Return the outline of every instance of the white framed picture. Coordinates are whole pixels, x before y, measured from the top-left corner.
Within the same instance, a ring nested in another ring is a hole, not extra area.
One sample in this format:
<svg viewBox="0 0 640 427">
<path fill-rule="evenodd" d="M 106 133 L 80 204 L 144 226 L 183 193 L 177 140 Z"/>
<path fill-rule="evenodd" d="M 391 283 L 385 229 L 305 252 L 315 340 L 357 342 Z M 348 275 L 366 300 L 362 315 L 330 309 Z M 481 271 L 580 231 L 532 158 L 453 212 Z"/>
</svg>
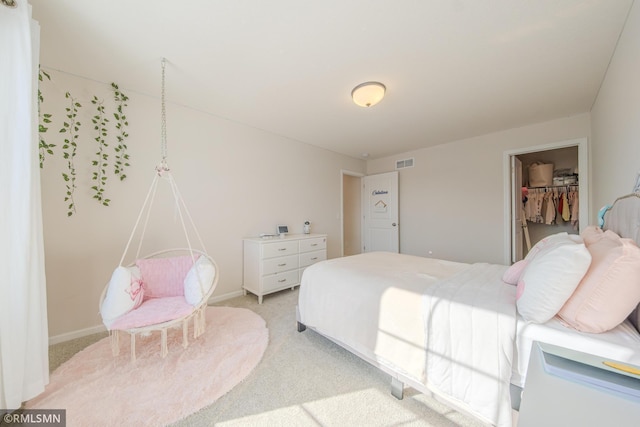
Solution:
<svg viewBox="0 0 640 427">
<path fill-rule="evenodd" d="M 638 172 L 636 176 L 635 184 L 633 190 L 634 193 L 640 193 L 640 172 Z"/>
</svg>

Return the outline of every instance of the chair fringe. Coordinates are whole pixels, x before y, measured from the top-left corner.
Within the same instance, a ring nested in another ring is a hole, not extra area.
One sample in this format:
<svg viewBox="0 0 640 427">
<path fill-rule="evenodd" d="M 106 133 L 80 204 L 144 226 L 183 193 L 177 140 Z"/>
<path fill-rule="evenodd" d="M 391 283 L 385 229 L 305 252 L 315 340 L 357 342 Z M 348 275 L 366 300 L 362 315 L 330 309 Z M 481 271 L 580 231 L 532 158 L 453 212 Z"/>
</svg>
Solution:
<svg viewBox="0 0 640 427">
<path fill-rule="evenodd" d="M 194 316 L 194 338 L 197 338 L 205 332 L 206 325 L 204 307 L 200 307 L 196 312 Z"/>
<path fill-rule="evenodd" d="M 110 332 L 110 340 L 112 351 L 113 356 L 118 356 L 119 354 L 119 331 L 117 330 L 113 330 L 111 331 Z"/>
<path fill-rule="evenodd" d="M 168 354 L 167 335 L 167 330 L 168 329 L 164 328 L 161 331 L 161 357 L 164 358 Z"/>
<path fill-rule="evenodd" d="M 188 324 L 189 320 L 188 318 L 183 321 L 183 347 L 185 350 L 188 346 Z"/>
<path fill-rule="evenodd" d="M 134 362 L 136 361 L 136 350 L 135 348 L 136 344 L 135 333 L 132 333 L 130 334 L 131 338 L 131 361 Z"/>
</svg>

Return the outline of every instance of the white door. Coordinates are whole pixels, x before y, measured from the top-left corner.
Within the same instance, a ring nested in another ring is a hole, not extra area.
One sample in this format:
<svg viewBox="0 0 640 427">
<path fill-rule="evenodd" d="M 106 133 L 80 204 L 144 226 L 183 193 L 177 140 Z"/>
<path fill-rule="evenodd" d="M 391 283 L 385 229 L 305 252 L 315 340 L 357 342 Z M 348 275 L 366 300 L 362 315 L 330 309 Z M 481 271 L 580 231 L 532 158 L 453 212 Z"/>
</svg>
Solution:
<svg viewBox="0 0 640 427">
<path fill-rule="evenodd" d="M 399 253 L 398 195 L 398 171 L 363 177 L 363 252 L 384 251 Z"/>
<path fill-rule="evenodd" d="M 522 220 L 523 216 L 522 205 L 522 162 L 515 156 L 511 156 L 511 185 L 512 191 L 511 202 L 512 239 L 511 262 L 514 263 L 522 259 L 523 259 L 523 233 Z"/>
</svg>

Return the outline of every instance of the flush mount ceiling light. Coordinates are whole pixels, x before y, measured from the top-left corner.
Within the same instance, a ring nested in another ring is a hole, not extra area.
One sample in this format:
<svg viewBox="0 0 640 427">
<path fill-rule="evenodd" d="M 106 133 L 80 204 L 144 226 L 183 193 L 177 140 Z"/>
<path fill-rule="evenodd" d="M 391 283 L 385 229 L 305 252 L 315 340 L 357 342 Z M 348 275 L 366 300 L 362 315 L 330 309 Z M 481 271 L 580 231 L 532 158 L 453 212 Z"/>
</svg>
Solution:
<svg viewBox="0 0 640 427">
<path fill-rule="evenodd" d="M 364 107 L 370 107 L 380 102 L 383 98 L 385 94 L 386 88 L 382 83 L 370 81 L 360 84 L 352 90 L 351 95 L 355 104 Z"/>
</svg>

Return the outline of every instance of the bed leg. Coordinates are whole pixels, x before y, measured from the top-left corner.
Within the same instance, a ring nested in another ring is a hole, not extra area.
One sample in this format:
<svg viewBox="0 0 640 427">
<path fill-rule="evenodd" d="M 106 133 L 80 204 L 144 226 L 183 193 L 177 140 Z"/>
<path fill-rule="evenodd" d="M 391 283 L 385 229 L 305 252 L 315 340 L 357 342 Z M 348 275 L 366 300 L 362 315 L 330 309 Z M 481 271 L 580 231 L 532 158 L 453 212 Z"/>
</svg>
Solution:
<svg viewBox="0 0 640 427">
<path fill-rule="evenodd" d="M 391 394 L 399 400 L 403 400 L 403 396 L 404 384 L 400 380 L 392 376 L 391 381 Z"/>
<path fill-rule="evenodd" d="M 301 322 L 297 322 L 297 331 L 300 332 L 304 332 L 306 330 L 306 326 L 302 323 Z"/>
</svg>

